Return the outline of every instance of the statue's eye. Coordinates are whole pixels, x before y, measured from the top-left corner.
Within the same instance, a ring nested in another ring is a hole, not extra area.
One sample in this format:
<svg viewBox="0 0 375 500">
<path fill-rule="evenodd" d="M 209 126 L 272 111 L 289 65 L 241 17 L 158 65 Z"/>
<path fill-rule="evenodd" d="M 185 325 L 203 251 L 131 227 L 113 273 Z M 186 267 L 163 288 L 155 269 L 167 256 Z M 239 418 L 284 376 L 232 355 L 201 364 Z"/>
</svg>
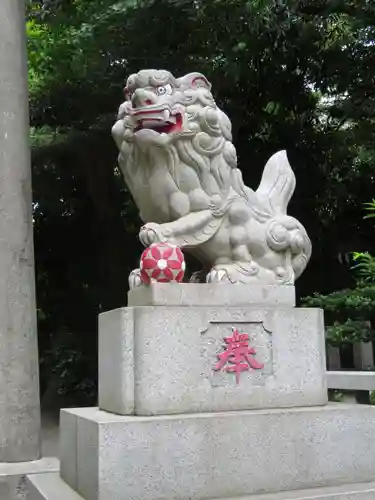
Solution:
<svg viewBox="0 0 375 500">
<path fill-rule="evenodd" d="M 168 85 L 157 87 L 156 90 L 157 95 L 161 95 L 170 94 L 172 93 L 172 89 L 171 85 L 168 84 Z"/>
</svg>

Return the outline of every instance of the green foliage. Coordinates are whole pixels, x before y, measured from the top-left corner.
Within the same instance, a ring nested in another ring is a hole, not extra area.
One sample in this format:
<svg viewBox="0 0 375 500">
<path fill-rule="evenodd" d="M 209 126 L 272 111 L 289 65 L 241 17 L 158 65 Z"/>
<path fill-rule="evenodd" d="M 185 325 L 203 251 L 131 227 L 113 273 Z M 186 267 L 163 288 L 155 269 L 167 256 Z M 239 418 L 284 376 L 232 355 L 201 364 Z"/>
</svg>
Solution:
<svg viewBox="0 0 375 500">
<path fill-rule="evenodd" d="M 308 307 L 316 307 L 324 309 L 325 313 L 326 332 L 328 344 L 335 346 L 339 346 L 343 343 L 353 343 L 361 341 L 369 341 L 375 339 L 375 333 L 371 325 L 371 320 L 374 314 L 375 286 L 366 286 L 360 284 L 353 289 L 347 289 L 326 295 L 322 295 L 316 294 L 303 300 L 304 305 Z"/>
<path fill-rule="evenodd" d="M 353 252 L 354 269 L 359 278 L 354 288 L 343 290 L 326 295 L 322 295 L 316 294 L 303 300 L 306 306 L 323 308 L 325 310 L 327 329 L 327 339 L 328 343 L 335 346 L 339 346 L 344 343 L 368 342 L 375 340 L 375 331 L 373 327 L 375 316 L 375 258 L 367 252 Z M 375 202 L 373 201 L 365 204 L 365 209 L 368 213 L 364 218 L 371 218 L 375 216 Z"/>
<path fill-rule="evenodd" d="M 368 213 L 367 214 L 364 218 L 366 219 L 375 217 L 375 199 L 371 200 L 373 201 L 364 204 L 365 208 L 365 209 Z"/>
<path fill-rule="evenodd" d="M 353 258 L 357 272 L 362 279 L 367 282 L 375 282 L 375 258 L 367 252 L 353 252 Z M 375 200 L 364 204 L 365 210 L 367 211 L 367 215 L 363 218 L 367 219 L 375 218 Z"/>
<path fill-rule="evenodd" d="M 75 366 L 76 379 L 81 381 L 83 370 L 93 381 L 96 367 L 95 350 L 97 312 L 126 304 L 126 274 L 136 266 L 140 248 L 136 238 L 139 222 L 136 209 L 115 167 L 117 152 L 110 135 L 126 76 L 143 67 L 167 68 L 178 75 L 194 70 L 203 71 L 212 82 L 214 94 L 233 122 L 234 139 L 245 181 L 253 187 L 258 183 L 265 160 L 278 149 L 286 148 L 297 179 L 297 189 L 289 211 L 303 222 L 314 244 L 313 259 L 299 286 L 302 294 L 325 293 L 351 285 L 351 272 L 337 258 L 355 250 L 374 252 L 373 230 L 358 222 L 361 216 L 361 199 L 371 199 L 375 187 L 374 166 L 375 74 L 369 70 L 375 57 L 374 2 L 348 0 L 316 2 L 249 0 L 28 0 L 27 34 L 28 38 L 32 157 L 33 163 L 35 238 L 38 302 L 43 315 L 39 316 L 40 343 L 48 379 L 48 353 L 58 352 L 60 372 L 65 373 L 63 366 Z M 81 354 L 65 364 L 53 343 L 59 333 L 75 336 L 74 349 Z"/>
<path fill-rule="evenodd" d="M 329 401 L 336 402 L 336 403 L 341 402 L 344 400 L 345 394 L 342 392 L 335 390 L 329 390 L 328 393 Z"/>
<path fill-rule="evenodd" d="M 353 252 L 353 258 L 357 272 L 365 281 L 375 281 L 375 258 L 367 252 Z"/>
</svg>

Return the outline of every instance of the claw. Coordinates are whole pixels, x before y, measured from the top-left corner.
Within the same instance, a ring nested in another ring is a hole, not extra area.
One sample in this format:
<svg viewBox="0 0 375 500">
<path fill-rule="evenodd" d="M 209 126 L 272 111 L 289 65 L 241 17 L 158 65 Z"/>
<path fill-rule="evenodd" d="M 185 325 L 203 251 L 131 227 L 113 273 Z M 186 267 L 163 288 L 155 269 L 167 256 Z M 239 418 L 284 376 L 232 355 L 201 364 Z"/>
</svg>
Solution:
<svg viewBox="0 0 375 500">
<path fill-rule="evenodd" d="M 213 268 L 207 276 L 206 279 L 207 283 L 217 283 L 223 281 L 229 281 L 229 278 L 227 273 L 224 269 Z"/>
<path fill-rule="evenodd" d="M 140 269 L 136 269 L 132 271 L 129 276 L 129 286 L 130 290 L 131 290 L 140 286 L 143 284 L 142 281 L 140 271 Z"/>
<path fill-rule="evenodd" d="M 192 283 L 204 283 L 205 281 L 205 272 L 202 270 L 194 272 L 190 278 L 189 282 Z"/>
<path fill-rule="evenodd" d="M 160 239 L 158 233 L 158 229 L 159 225 L 157 224 L 148 224 L 144 226 L 143 226 L 140 231 L 139 238 L 142 244 L 146 247 L 150 246 L 152 244 L 160 241 Z"/>
<path fill-rule="evenodd" d="M 148 223 L 141 228 L 139 236 L 141 242 L 145 247 L 149 247 L 151 245 L 155 243 L 164 243 L 177 244 L 173 236 L 173 231 L 165 224 Z"/>
</svg>

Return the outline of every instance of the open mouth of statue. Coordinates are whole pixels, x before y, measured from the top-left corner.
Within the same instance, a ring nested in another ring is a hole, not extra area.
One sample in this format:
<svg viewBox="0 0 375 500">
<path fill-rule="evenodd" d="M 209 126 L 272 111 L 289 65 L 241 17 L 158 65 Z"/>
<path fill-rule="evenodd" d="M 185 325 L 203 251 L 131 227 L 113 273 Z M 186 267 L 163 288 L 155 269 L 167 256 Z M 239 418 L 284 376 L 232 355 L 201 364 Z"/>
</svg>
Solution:
<svg viewBox="0 0 375 500">
<path fill-rule="evenodd" d="M 133 119 L 135 123 L 134 128 L 134 133 L 144 129 L 149 129 L 161 134 L 168 134 L 181 131 L 183 123 L 183 118 L 181 113 L 172 114 L 168 109 L 161 112 L 156 110 L 144 110 L 133 113 Z"/>
</svg>

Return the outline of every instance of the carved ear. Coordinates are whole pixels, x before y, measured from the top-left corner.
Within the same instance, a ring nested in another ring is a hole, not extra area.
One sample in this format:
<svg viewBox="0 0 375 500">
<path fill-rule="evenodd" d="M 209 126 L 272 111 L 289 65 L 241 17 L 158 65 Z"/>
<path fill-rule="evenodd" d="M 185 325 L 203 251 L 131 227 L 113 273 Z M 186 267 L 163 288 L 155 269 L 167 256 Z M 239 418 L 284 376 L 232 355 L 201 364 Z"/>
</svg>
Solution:
<svg viewBox="0 0 375 500">
<path fill-rule="evenodd" d="M 178 79 L 178 82 L 181 87 L 186 88 L 190 88 L 194 89 L 202 87 L 211 90 L 211 84 L 203 74 L 196 72 L 192 73 L 190 73 Z"/>
</svg>

